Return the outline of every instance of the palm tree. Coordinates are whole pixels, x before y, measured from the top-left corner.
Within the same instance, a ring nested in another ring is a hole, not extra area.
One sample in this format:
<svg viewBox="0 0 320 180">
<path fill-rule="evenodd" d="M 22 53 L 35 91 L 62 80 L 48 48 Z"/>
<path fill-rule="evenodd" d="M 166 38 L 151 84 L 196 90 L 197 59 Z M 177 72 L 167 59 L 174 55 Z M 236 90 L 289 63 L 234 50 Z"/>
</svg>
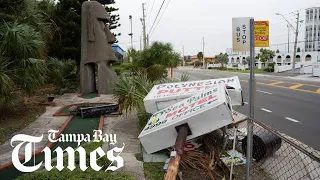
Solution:
<svg viewBox="0 0 320 180">
<path fill-rule="evenodd" d="M 217 62 L 221 64 L 222 68 L 224 67 L 224 64 L 227 64 L 229 60 L 228 57 L 227 53 L 223 54 L 224 53 L 220 53 L 217 57 Z"/>
<path fill-rule="evenodd" d="M 199 61 L 200 62 L 205 63 L 201 61 L 203 61 L 203 52 L 199 52 L 197 53 L 197 57 Z"/>
</svg>

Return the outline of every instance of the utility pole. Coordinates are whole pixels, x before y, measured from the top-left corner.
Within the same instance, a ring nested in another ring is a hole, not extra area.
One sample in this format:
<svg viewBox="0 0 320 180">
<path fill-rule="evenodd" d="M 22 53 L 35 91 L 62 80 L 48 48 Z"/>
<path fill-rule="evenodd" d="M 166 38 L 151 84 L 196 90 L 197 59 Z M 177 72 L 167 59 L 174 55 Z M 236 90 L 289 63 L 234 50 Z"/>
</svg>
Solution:
<svg viewBox="0 0 320 180">
<path fill-rule="evenodd" d="M 289 47 L 290 39 L 289 41 L 290 37 L 290 28 L 289 24 L 287 24 L 288 30 L 288 54 L 290 52 Z"/>
<path fill-rule="evenodd" d="M 203 64 L 203 68 L 205 68 L 205 62 L 204 49 L 205 42 L 204 41 L 204 36 L 203 39 L 203 56 L 202 60 Z"/>
<path fill-rule="evenodd" d="M 185 62 L 184 53 L 184 46 L 182 46 L 182 54 L 183 62 L 183 66 L 185 66 Z"/>
<path fill-rule="evenodd" d="M 295 33 L 295 37 L 294 50 L 293 58 L 292 71 L 294 75 L 295 72 L 295 63 L 296 57 L 297 45 L 297 41 L 299 30 L 298 32 L 299 25 L 299 21 L 300 23 L 299 18 L 299 12 L 298 10 L 297 15 L 296 27 L 295 31 L 296 29 Z"/>
<path fill-rule="evenodd" d="M 147 33 L 147 41 L 146 39 L 147 44 L 146 47 L 149 48 L 149 35 Z"/>
<path fill-rule="evenodd" d="M 140 52 L 142 49 L 142 36 L 140 36 Z"/>
<path fill-rule="evenodd" d="M 293 58 L 292 69 L 292 73 L 295 73 L 295 61 L 296 57 L 297 45 L 297 40 L 299 32 L 299 23 L 303 21 L 299 21 L 299 11 L 296 12 L 298 13 L 294 15 L 297 15 L 296 28 L 294 28 L 290 22 L 281 14 L 280 13 L 276 13 L 276 15 L 281 15 L 287 22 L 289 26 L 294 31 L 295 35 L 294 50 Z M 289 44 L 288 45 L 289 47 Z"/>
<path fill-rule="evenodd" d="M 143 16 L 144 17 L 140 19 L 142 23 L 143 29 L 143 48 L 146 49 L 147 42 L 145 41 L 147 40 L 146 33 L 145 18 L 145 12 L 144 3 L 142 3 Z"/>
<path fill-rule="evenodd" d="M 131 25 L 131 33 L 128 35 L 131 36 L 131 49 L 133 49 L 133 39 L 132 26 L 132 15 L 129 15 L 129 17 Z"/>
</svg>

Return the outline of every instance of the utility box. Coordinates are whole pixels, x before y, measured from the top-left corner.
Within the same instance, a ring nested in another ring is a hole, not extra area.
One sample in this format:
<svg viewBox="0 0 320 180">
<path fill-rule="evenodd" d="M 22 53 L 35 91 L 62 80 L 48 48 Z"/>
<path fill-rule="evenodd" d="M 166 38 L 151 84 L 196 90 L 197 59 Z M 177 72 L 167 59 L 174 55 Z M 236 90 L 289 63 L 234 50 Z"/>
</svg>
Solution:
<svg viewBox="0 0 320 180">
<path fill-rule="evenodd" d="M 166 148 L 174 146 L 177 136 L 177 129 L 180 125 L 187 124 L 190 130 L 187 140 L 195 138 L 213 131 L 222 127 L 230 124 L 233 122 L 232 109 L 228 92 L 224 84 L 217 84 L 219 85 L 214 85 L 210 88 L 195 95 L 185 99 L 164 109 L 153 114 L 148 122 L 138 137 L 141 143 L 148 154 L 153 153 Z"/>
<path fill-rule="evenodd" d="M 316 62 L 314 63 L 313 64 L 313 69 L 312 67 L 313 71 L 312 69 L 313 75 L 313 76 L 317 76 L 320 77 L 320 62 Z"/>
<path fill-rule="evenodd" d="M 234 77 L 217 79 L 213 79 L 196 81 L 180 82 L 163 84 L 155 85 L 144 99 L 144 104 L 145 108 L 148 113 L 154 113 L 174 104 L 184 99 L 194 95 L 202 91 L 207 90 L 220 83 L 224 84 L 227 88 L 231 99 L 231 106 L 239 106 L 243 105 L 242 89 L 241 88 L 240 82 L 237 76 Z"/>
</svg>

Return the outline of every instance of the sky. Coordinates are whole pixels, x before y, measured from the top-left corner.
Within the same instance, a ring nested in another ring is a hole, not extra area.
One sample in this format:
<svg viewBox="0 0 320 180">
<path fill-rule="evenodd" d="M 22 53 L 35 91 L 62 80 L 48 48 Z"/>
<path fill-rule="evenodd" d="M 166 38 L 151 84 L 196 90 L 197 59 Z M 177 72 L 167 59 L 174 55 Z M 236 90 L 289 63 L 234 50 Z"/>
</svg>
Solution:
<svg viewBox="0 0 320 180">
<path fill-rule="evenodd" d="M 211 56 L 222 52 L 226 52 L 226 49 L 232 47 L 232 17 L 254 17 L 255 20 L 269 20 L 270 24 L 270 49 L 275 50 L 285 51 L 287 48 L 288 34 L 288 29 L 286 20 L 282 17 L 274 14 L 279 13 L 283 14 L 290 23 L 295 26 L 296 17 L 292 12 L 299 10 L 301 20 L 305 20 L 305 9 L 311 7 L 320 7 L 320 0 L 263 0 L 265 1 L 256 0 L 165 0 L 164 4 L 156 22 L 154 23 L 155 19 L 163 0 L 116 0 L 115 7 L 119 8 L 120 22 L 121 26 L 117 28 L 114 32 L 121 33 L 121 36 L 117 37 L 120 46 L 126 50 L 131 47 L 130 38 L 129 34 L 131 29 L 130 25 L 129 14 L 133 17 L 132 23 L 133 29 L 133 47 L 140 50 L 140 36 L 142 36 L 142 24 L 140 20 L 142 17 L 142 3 L 145 3 L 146 13 L 146 30 L 150 37 L 150 44 L 154 41 L 169 42 L 173 44 L 175 51 L 181 53 L 184 46 L 184 55 L 195 55 L 203 49 L 202 42 L 203 36 L 205 41 L 204 52 L 205 56 Z M 298 40 L 304 41 L 305 22 L 299 25 L 300 30 Z M 290 49 L 293 49 L 294 35 L 293 30 L 290 30 Z M 154 24 L 153 29 L 150 34 L 150 27 Z M 298 44 L 302 49 L 304 48 L 304 44 Z"/>
</svg>

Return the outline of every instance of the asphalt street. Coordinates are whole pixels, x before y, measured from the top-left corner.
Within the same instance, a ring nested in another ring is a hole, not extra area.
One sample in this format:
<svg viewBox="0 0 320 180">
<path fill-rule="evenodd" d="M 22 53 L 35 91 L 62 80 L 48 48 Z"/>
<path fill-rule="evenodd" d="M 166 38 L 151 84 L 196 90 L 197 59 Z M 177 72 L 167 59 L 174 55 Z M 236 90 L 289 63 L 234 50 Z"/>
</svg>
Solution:
<svg viewBox="0 0 320 180">
<path fill-rule="evenodd" d="M 320 81 L 311 81 L 297 80 L 274 76 L 266 76 L 257 74 L 256 77 L 257 84 L 256 89 L 256 101 L 254 113 L 254 118 L 273 128 L 294 138 L 320 151 Z M 246 115 L 249 115 L 249 82 L 248 84 L 249 74 L 229 72 L 215 70 L 195 69 L 181 69 L 183 68 L 174 70 L 174 76 L 179 77 L 184 72 L 190 73 L 190 80 L 198 80 L 238 76 L 240 80 L 244 98 L 245 105 L 234 109 Z"/>
</svg>

